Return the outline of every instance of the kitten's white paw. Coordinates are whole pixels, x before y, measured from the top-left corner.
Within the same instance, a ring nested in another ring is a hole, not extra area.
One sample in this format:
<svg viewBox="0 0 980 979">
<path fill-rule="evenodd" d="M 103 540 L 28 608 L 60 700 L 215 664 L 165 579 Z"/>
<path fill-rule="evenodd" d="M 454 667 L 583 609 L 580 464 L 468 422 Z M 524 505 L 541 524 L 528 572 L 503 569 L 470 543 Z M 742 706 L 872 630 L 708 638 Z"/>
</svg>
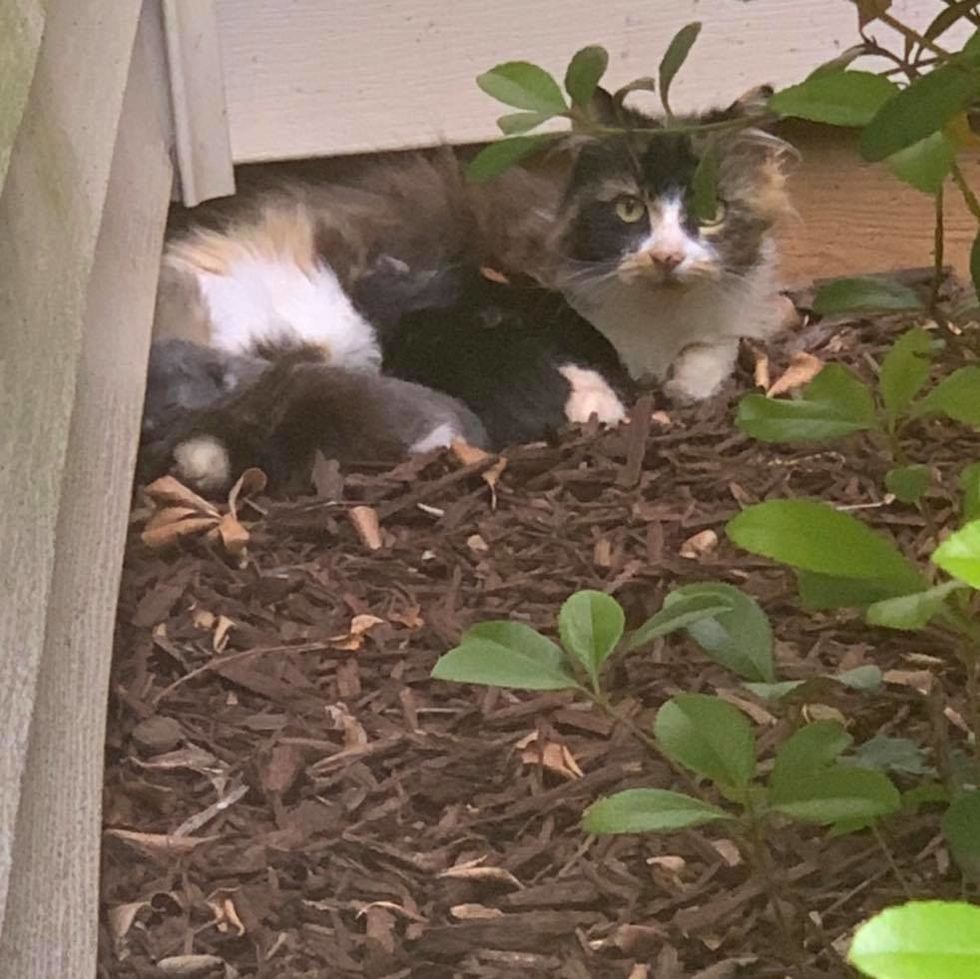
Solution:
<svg viewBox="0 0 980 979">
<path fill-rule="evenodd" d="M 567 379 L 571 386 L 571 391 L 564 409 L 566 417 L 571 423 L 586 423 L 594 413 L 602 424 L 617 425 L 626 419 L 626 410 L 621 400 L 602 375 L 593 370 L 569 364 L 559 368 L 559 372 Z"/>
<path fill-rule="evenodd" d="M 449 423 L 441 423 L 424 436 L 412 444 L 409 448 L 410 454 L 421 454 L 439 448 L 449 447 L 453 441 L 461 436 L 455 426 Z"/>
<path fill-rule="evenodd" d="M 738 351 L 738 341 L 719 344 L 693 344 L 684 349 L 672 365 L 671 377 L 664 385 L 664 391 L 672 402 L 682 404 L 704 400 L 716 394 L 733 371 Z"/>
<path fill-rule="evenodd" d="M 197 489 L 204 491 L 216 491 L 222 489 L 229 482 L 231 474 L 231 462 L 228 452 L 219 440 L 211 436 L 199 436 L 178 444 L 173 451 L 173 456 L 178 478 Z"/>
</svg>

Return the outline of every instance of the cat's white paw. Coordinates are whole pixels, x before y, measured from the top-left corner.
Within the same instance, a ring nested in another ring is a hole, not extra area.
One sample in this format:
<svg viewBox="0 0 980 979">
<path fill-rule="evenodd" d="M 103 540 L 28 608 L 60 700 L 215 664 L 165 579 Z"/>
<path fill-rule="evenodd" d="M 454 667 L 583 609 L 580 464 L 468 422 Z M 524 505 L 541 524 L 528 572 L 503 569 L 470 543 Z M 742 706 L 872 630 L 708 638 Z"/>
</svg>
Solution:
<svg viewBox="0 0 980 979">
<path fill-rule="evenodd" d="M 422 454 L 435 449 L 449 447 L 455 439 L 460 438 L 461 434 L 454 425 L 447 423 L 440 423 L 424 436 L 414 442 L 409 448 L 409 454 Z"/>
<path fill-rule="evenodd" d="M 671 377 L 664 385 L 664 391 L 672 402 L 682 404 L 704 400 L 718 393 L 724 383 L 733 372 L 738 351 L 738 341 L 717 344 L 693 344 L 684 349 L 672 365 Z"/>
<path fill-rule="evenodd" d="M 571 423 L 586 423 L 594 413 L 601 424 L 616 425 L 624 421 L 626 417 L 626 410 L 621 400 L 605 379 L 597 371 L 569 364 L 559 368 L 559 372 L 567 379 L 572 388 L 564 409 L 566 417 Z"/>
<path fill-rule="evenodd" d="M 172 452 L 177 476 L 183 482 L 205 492 L 221 490 L 229 482 L 231 474 L 231 462 L 227 450 L 220 441 L 212 436 L 199 436 L 178 444 Z"/>
</svg>

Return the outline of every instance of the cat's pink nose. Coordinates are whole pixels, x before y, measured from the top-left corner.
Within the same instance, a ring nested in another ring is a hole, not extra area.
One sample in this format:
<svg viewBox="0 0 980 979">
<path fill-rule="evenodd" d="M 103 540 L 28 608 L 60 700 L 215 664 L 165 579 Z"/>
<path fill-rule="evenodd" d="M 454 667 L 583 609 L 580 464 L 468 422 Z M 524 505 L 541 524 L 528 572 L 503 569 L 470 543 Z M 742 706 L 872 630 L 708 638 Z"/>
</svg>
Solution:
<svg viewBox="0 0 980 979">
<path fill-rule="evenodd" d="M 664 271 L 672 271 L 680 265 L 683 260 L 683 256 L 679 251 L 654 249 L 647 252 L 653 264 Z"/>
</svg>

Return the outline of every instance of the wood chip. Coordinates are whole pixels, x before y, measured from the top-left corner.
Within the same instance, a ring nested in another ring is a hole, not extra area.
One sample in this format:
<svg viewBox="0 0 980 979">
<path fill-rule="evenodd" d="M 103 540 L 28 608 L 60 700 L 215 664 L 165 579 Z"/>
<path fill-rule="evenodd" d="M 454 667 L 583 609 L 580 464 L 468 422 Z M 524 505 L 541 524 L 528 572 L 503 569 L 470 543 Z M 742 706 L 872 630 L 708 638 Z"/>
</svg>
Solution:
<svg viewBox="0 0 980 979">
<path fill-rule="evenodd" d="M 714 551 L 717 547 L 719 542 L 717 533 L 709 528 L 692 536 L 682 543 L 679 550 L 679 555 L 683 558 L 695 560 Z"/>
<path fill-rule="evenodd" d="M 362 544 L 370 550 L 375 551 L 381 549 L 383 545 L 378 514 L 373 507 L 359 505 L 351 508 L 349 512 L 349 518 L 355 529 Z"/>
</svg>

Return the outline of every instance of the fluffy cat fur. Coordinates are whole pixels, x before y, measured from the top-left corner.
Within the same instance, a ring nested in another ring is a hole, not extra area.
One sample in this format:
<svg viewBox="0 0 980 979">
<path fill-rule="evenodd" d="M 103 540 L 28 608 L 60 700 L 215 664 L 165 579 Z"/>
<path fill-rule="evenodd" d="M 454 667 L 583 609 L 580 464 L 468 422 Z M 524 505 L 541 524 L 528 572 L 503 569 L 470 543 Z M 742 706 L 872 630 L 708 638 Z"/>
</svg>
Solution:
<svg viewBox="0 0 980 979">
<path fill-rule="evenodd" d="M 156 337 L 190 336 L 232 356 L 310 346 L 331 367 L 374 375 L 381 369 L 464 398 L 488 426 L 492 443 L 541 437 L 560 419 L 579 419 L 586 403 L 596 405 L 603 420 L 618 420 L 627 386 L 618 359 L 581 318 L 604 334 L 635 379 L 655 379 L 676 400 L 694 400 L 714 395 L 733 368 L 739 337 L 766 337 L 778 328 L 774 248 L 769 229 L 788 209 L 784 175 L 785 144 L 759 131 L 739 130 L 719 135 L 721 212 L 709 223 L 692 218 L 691 181 L 704 141 L 681 133 L 651 136 L 662 122 L 615 106 L 602 92 L 597 107 L 631 132 L 623 137 L 569 140 L 571 161 L 563 178 L 517 167 L 486 185 L 467 183 L 458 157 L 447 149 L 368 167 L 352 185 L 301 180 L 200 210 L 191 229 L 170 239 L 165 251 L 155 324 Z M 472 271 L 485 266 L 522 286 L 504 295 L 473 279 Z M 701 118 L 715 122 L 741 114 L 749 99 Z M 467 270 L 462 292 L 453 281 L 457 269 Z"/>
<path fill-rule="evenodd" d="M 458 400 L 416 384 L 368 372 L 346 370 L 325 364 L 316 346 L 295 346 L 270 361 L 224 353 L 184 341 L 159 341 L 151 347 L 150 374 L 167 395 L 146 406 L 140 460 L 140 478 L 146 481 L 171 470 L 186 484 L 207 493 L 225 490 L 235 476 L 250 465 L 264 469 L 274 487 L 307 481 L 315 450 L 340 461 L 397 461 L 406 455 L 448 446 L 456 438 L 484 448 L 489 440 L 479 419 Z"/>
</svg>

